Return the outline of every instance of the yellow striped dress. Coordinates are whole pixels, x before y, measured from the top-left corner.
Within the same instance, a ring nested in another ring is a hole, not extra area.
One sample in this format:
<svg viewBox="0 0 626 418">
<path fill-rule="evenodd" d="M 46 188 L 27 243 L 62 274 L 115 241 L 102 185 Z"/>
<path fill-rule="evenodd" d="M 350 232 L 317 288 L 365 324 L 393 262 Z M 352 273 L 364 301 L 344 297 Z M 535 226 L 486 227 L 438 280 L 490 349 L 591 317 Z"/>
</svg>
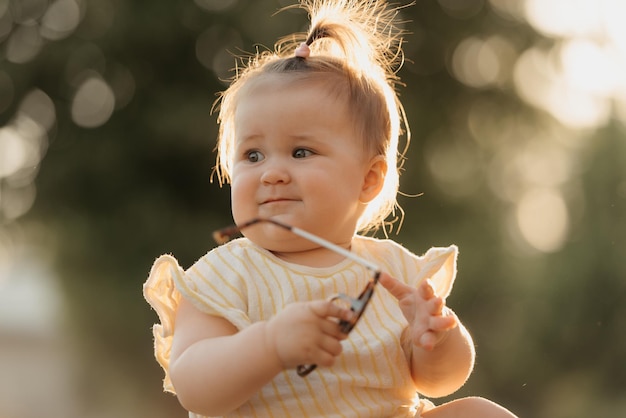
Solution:
<svg viewBox="0 0 626 418">
<path fill-rule="evenodd" d="M 245 238 L 241 238 L 211 250 L 185 272 L 171 255 L 163 255 L 157 259 L 144 286 L 144 295 L 159 317 L 160 323 L 154 325 L 155 357 L 165 371 L 164 389 L 176 393 L 168 376 L 169 354 L 175 329 L 174 319 L 180 297 L 188 298 L 200 311 L 225 318 L 241 330 L 256 322 L 269 319 L 291 302 L 325 299 L 340 292 L 356 298 L 372 276 L 364 267 L 347 259 L 332 267 L 315 268 L 285 262 Z M 363 316 L 343 344 L 343 352 L 331 368 L 318 368 L 305 378 L 299 377 L 294 369 L 283 371 L 238 409 L 227 417 L 416 417 L 428 402 L 418 399 L 410 374 L 407 357 L 402 347 L 401 336 L 407 324 L 398 306 L 397 300 L 379 285 Z M 394 241 L 355 236 L 350 250 L 379 265 L 383 271 L 415 287 L 425 278 L 432 279 L 437 294 L 445 298 L 451 290 L 456 273 L 457 247 L 431 248 L 424 256 L 416 256 Z M 191 418 L 203 418 L 190 412 Z"/>
</svg>

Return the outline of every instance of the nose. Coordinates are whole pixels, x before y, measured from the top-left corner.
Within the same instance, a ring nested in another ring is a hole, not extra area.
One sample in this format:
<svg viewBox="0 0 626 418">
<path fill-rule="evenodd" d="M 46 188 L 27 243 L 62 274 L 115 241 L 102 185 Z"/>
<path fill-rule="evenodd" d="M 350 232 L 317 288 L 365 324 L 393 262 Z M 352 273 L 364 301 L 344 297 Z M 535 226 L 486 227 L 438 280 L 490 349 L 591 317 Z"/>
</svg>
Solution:
<svg viewBox="0 0 626 418">
<path fill-rule="evenodd" d="M 264 165 L 264 170 L 262 174 L 260 179 L 263 184 L 267 184 L 269 185 L 274 184 L 289 183 L 291 179 L 289 172 L 286 166 L 277 161 L 275 161 Z"/>
</svg>

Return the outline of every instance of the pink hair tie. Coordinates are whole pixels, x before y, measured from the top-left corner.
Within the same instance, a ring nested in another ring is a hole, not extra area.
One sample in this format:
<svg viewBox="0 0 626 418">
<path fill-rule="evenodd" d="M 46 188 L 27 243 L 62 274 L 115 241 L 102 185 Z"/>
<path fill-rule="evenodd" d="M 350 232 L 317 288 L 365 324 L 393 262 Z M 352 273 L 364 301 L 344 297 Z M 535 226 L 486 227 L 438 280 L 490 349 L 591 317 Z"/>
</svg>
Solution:
<svg viewBox="0 0 626 418">
<path fill-rule="evenodd" d="M 295 56 L 297 57 L 304 58 L 308 58 L 310 55 L 310 49 L 308 45 L 304 42 L 303 41 L 295 50 Z"/>
</svg>

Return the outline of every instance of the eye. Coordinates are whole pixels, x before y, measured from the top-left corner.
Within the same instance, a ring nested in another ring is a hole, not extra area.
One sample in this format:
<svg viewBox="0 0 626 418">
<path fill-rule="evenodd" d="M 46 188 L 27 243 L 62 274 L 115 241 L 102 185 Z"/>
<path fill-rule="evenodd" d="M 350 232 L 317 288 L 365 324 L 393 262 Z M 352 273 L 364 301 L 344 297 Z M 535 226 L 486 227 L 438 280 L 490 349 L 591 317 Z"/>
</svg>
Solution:
<svg viewBox="0 0 626 418">
<path fill-rule="evenodd" d="M 304 158 L 313 155 L 313 152 L 307 149 L 301 148 L 299 148 L 294 150 L 293 155 L 294 158 Z"/>
<path fill-rule="evenodd" d="M 245 154 L 246 156 L 247 161 L 255 163 L 261 161 L 265 158 L 264 157 L 262 153 L 256 150 L 251 150 L 253 151 L 249 151 Z"/>
</svg>

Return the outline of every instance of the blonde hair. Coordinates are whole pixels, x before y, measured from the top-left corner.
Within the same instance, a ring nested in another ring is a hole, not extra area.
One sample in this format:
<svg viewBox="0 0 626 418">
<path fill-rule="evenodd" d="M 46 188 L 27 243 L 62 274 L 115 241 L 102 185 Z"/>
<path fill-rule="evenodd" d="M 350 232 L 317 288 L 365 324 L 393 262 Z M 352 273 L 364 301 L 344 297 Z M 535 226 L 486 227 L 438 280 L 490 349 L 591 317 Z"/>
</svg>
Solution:
<svg viewBox="0 0 626 418">
<path fill-rule="evenodd" d="M 399 174 L 406 148 L 399 152 L 399 140 L 403 124 L 407 147 L 410 136 L 403 109 L 395 90 L 399 81 L 396 73 L 404 61 L 401 47 L 403 31 L 398 26 L 397 16 L 400 7 L 391 7 L 383 0 L 300 0 L 299 4 L 290 7 L 304 8 L 308 13 L 311 21 L 309 33 L 298 33 L 279 40 L 272 51 L 257 52 L 244 63 L 243 68 L 238 68 L 232 83 L 220 96 L 216 103 L 219 107 L 218 122 L 220 126 L 217 147 L 218 156 L 215 171 L 220 184 L 230 183 L 235 135 L 234 117 L 239 99 L 245 96 L 245 87 L 252 81 L 269 74 L 282 74 L 304 78 L 321 77 L 329 83 L 330 90 L 346 98 L 357 132 L 363 139 L 366 152 L 372 156 L 382 155 L 388 165 L 382 190 L 367 206 L 357 225 L 359 231 L 373 230 L 385 225 L 385 220 L 399 208 L 396 201 L 399 185 Z M 295 56 L 294 51 L 304 41 L 310 48 L 310 56 L 305 58 Z"/>
</svg>

